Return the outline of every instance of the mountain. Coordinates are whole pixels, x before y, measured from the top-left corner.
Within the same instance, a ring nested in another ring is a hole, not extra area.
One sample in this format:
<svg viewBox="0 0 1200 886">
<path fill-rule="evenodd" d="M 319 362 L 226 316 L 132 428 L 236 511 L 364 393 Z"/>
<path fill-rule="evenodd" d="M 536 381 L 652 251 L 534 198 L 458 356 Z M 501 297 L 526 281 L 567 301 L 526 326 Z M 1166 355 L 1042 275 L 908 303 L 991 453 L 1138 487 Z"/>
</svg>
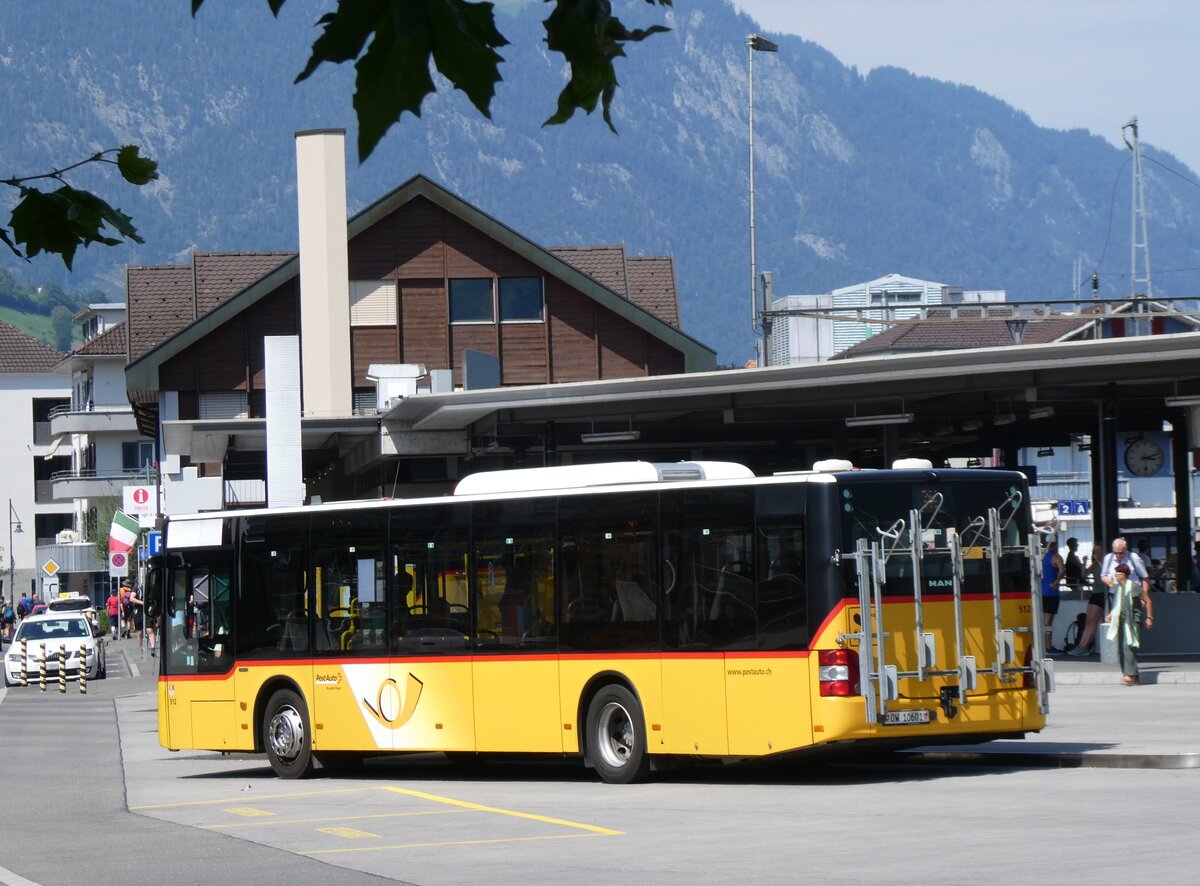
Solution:
<svg viewBox="0 0 1200 886">
<path fill-rule="evenodd" d="M 1018 110 L 979 91 L 886 68 L 862 74 L 802 37 L 781 35 L 778 54 L 755 55 L 756 237 L 758 268 L 773 271 L 775 295 L 822 292 L 894 271 L 980 289 L 1006 289 L 1013 298 L 1069 298 L 1074 262 L 1099 270 L 1103 296 L 1129 293 L 1130 154 L 1087 132 L 1041 129 Z M 71 278 L 54 259 L 25 264 L 3 253 L 0 264 L 27 282 L 53 281 L 67 290 L 123 292 L 124 265 L 181 262 L 189 250 L 275 250 L 296 248 L 293 132 L 304 128 L 344 127 L 354 145 L 353 68 L 326 66 L 306 82 L 293 85 L 317 33 L 311 25 L 333 0 L 289 0 L 276 20 L 265 3 L 208 1 L 193 21 L 187 2 L 61 0 L 55 4 L 9 3 L 0 22 L 0 95 L 9 125 L 0 130 L 0 168 L 5 175 L 42 172 L 118 144 L 135 143 L 161 163 L 161 181 L 139 190 L 94 170 L 74 180 L 132 214 L 146 245 L 91 249 L 79 255 Z M 427 100 L 421 119 L 406 115 L 363 166 L 348 158 L 350 211 L 363 207 L 420 171 L 544 246 L 625 242 L 631 254 L 674 254 L 686 331 L 718 349 L 722 362 L 739 363 L 750 355 L 746 35 L 760 29 L 725 0 L 679 0 L 665 17 L 672 30 L 633 47 L 619 63 L 614 137 L 597 115 L 542 129 L 564 80 L 562 62 L 541 43 L 543 2 L 510 0 L 498 6 L 498 23 L 510 41 L 490 122 L 450 92 Z M 1200 188 L 1178 159 L 1143 144 L 1156 295 L 1200 294 Z M 644 26 L 665 16 L 640 0 L 613 2 L 627 25 Z"/>
</svg>

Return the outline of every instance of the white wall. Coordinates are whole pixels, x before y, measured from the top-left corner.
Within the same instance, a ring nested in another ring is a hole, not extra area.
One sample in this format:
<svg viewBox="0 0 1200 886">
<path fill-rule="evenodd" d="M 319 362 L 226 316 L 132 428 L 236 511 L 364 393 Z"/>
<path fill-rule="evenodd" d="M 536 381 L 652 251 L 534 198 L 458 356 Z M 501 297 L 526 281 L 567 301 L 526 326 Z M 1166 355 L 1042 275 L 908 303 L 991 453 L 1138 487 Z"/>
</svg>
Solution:
<svg viewBox="0 0 1200 886">
<path fill-rule="evenodd" d="M 0 424 L 0 463 L 5 467 L 0 473 L 0 511 L 7 511 L 10 499 L 16 517 L 21 522 L 23 532 L 13 534 L 13 555 L 15 559 L 17 592 L 30 590 L 30 578 L 38 574 L 38 566 L 35 562 L 36 540 L 34 460 L 47 450 L 46 445 L 34 447 L 33 399 L 38 398 L 70 398 L 70 382 L 65 376 L 46 374 L 0 374 L 0 414 L 4 419 Z M 0 518 L 0 546 L 4 551 L 1 565 L 7 570 L 9 559 L 9 520 Z M 12 582 L 5 581 L 6 598 Z"/>
</svg>

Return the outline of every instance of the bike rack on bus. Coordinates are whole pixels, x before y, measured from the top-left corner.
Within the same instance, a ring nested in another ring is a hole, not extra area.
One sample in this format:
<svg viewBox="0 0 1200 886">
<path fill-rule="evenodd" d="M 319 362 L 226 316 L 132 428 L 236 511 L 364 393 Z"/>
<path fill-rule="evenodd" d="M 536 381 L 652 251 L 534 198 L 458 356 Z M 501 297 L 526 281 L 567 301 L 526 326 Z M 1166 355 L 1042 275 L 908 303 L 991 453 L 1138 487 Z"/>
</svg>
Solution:
<svg viewBox="0 0 1200 886">
<path fill-rule="evenodd" d="M 1048 711 L 1048 693 L 1053 690 L 1053 662 L 1045 658 L 1040 589 L 1041 564 L 1037 536 L 1046 529 L 1036 525 L 1026 545 L 1003 546 L 1003 534 L 1021 509 L 1022 493 L 1014 491 L 997 507 L 972 520 L 962 533 L 948 532 L 946 548 L 924 548 L 925 533 L 932 528 L 944 501 L 938 492 L 920 509 L 910 509 L 907 521 L 899 519 L 886 529 L 876 528 L 880 541 L 857 540 L 854 557 L 858 579 L 859 631 L 844 635 L 842 640 L 857 640 L 868 722 L 880 722 L 887 712 L 888 702 L 898 699 L 900 678 L 957 677 L 957 702 L 966 703 L 968 693 L 976 688 L 979 675 L 993 675 L 1003 682 L 1013 682 L 1026 674 L 1033 674 L 1041 714 Z M 908 555 L 911 559 L 915 614 L 916 670 L 902 671 L 886 661 L 884 642 L 889 635 L 885 628 L 882 601 L 887 562 L 898 550 L 908 527 Z M 985 547 L 990 563 L 993 612 L 993 642 L 995 659 L 981 668 L 974 655 L 966 655 L 963 612 L 964 550 Z M 936 635 L 924 630 L 922 562 L 925 556 L 948 556 L 951 566 L 954 615 L 955 668 L 937 668 Z M 1029 558 L 1031 582 L 1031 625 L 1012 628 L 1003 626 L 1000 563 L 1002 556 L 1014 554 Z M 1032 633 L 1033 650 L 1028 667 L 1015 661 L 1015 634 Z"/>
</svg>

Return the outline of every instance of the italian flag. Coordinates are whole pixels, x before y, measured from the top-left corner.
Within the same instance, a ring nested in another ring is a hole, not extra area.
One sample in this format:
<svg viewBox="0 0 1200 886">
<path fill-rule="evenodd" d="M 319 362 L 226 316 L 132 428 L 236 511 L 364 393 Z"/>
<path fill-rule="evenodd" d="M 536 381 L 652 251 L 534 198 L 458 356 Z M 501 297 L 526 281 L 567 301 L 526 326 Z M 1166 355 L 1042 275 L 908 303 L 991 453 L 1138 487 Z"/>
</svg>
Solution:
<svg viewBox="0 0 1200 886">
<path fill-rule="evenodd" d="M 114 514 L 110 530 L 109 553 L 127 553 L 132 550 L 137 540 L 140 529 L 138 521 L 118 509 Z"/>
</svg>

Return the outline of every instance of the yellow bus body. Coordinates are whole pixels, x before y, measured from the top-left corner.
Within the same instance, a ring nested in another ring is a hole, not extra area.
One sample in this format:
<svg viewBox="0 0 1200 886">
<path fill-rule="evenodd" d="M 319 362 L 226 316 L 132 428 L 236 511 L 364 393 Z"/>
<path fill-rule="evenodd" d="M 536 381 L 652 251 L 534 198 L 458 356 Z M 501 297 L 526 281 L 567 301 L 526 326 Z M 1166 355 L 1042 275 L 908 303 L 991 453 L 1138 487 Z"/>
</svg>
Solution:
<svg viewBox="0 0 1200 886">
<path fill-rule="evenodd" d="M 1020 674 L 983 675 L 950 717 L 943 705 L 942 688 L 958 685 L 957 675 L 900 679 L 900 698 L 886 703 L 888 711 L 929 710 L 928 725 L 885 725 L 867 722 L 864 696 L 822 697 L 816 649 L 836 649 L 856 628 L 857 600 L 846 600 L 815 630 L 810 651 L 749 652 L 501 654 L 241 661 L 227 675 L 162 676 L 158 686 L 160 742 L 168 748 L 247 752 L 262 749 L 262 711 L 270 695 L 281 688 L 297 688 L 308 707 L 313 751 L 457 751 L 579 754 L 590 691 L 609 682 L 625 683 L 636 695 L 644 711 L 647 747 L 651 754 L 742 758 L 775 754 L 827 743 L 889 739 L 935 743 L 963 737 L 1015 735 L 1044 728 L 1035 691 Z M 915 670 L 915 608 L 910 600 L 884 603 L 885 662 Z M 994 636 L 977 626 L 994 624 L 991 597 L 963 602 L 965 652 L 989 668 L 996 656 Z M 925 599 L 923 628 L 937 637 L 937 668 L 953 669 L 953 604 L 943 598 Z M 1028 623 L 1027 595 L 1002 599 L 1002 624 Z M 1014 667 L 1023 662 L 1033 635 L 1018 631 Z"/>
</svg>

